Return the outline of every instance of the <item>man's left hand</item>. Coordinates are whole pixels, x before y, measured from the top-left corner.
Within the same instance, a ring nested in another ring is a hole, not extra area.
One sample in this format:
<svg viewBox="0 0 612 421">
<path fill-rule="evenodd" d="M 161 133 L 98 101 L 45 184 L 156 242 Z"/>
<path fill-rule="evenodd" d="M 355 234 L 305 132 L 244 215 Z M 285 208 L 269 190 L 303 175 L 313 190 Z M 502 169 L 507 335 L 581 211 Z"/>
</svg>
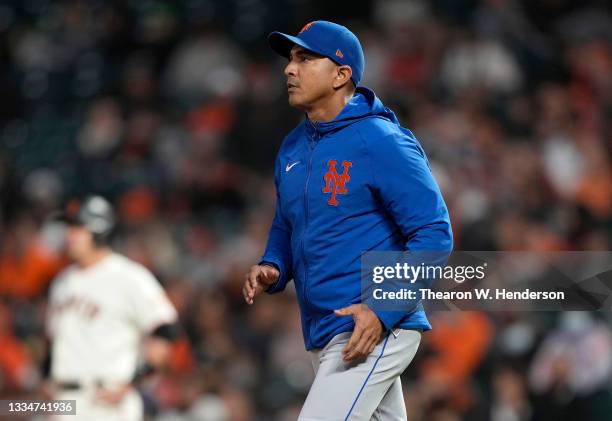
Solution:
<svg viewBox="0 0 612 421">
<path fill-rule="evenodd" d="M 342 351 L 344 361 L 351 362 L 366 358 L 374 349 L 380 340 L 383 329 L 381 322 L 375 313 L 365 304 L 354 304 L 347 307 L 340 309 L 334 311 L 337 316 L 345 316 L 352 315 L 355 324 L 355 328 L 348 342 Z"/>
</svg>

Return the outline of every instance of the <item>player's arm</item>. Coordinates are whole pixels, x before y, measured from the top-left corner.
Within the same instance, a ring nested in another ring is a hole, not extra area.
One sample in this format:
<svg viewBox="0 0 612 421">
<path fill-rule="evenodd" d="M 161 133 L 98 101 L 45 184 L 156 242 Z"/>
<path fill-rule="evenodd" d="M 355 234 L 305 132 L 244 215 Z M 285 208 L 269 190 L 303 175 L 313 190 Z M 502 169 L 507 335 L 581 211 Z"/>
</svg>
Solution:
<svg viewBox="0 0 612 421">
<path fill-rule="evenodd" d="M 266 249 L 262 258 L 259 264 L 252 266 L 249 272 L 245 276 L 245 280 L 243 288 L 243 295 L 247 304 L 252 304 L 255 297 L 264 291 L 271 293 L 279 292 L 283 290 L 288 282 L 293 278 L 292 269 L 293 262 L 291 248 L 291 227 L 289 222 L 283 214 L 281 205 L 279 191 L 280 161 L 278 157 L 275 166 L 275 183 L 277 199 L 275 213 L 269 233 Z"/>
<path fill-rule="evenodd" d="M 144 356 L 143 361 L 137 369 L 130 383 L 111 389 L 99 389 L 96 393 L 96 399 L 111 405 L 115 405 L 121 402 L 129 391 L 140 383 L 146 377 L 162 370 L 167 366 L 172 350 L 172 344 L 180 338 L 181 334 L 181 329 L 179 324 L 175 322 L 164 323 L 155 328 L 145 340 L 144 345 Z"/>
<path fill-rule="evenodd" d="M 143 362 L 134 376 L 134 380 L 138 381 L 144 376 L 165 367 L 169 359 L 173 343 L 182 338 L 182 330 L 178 320 L 177 312 L 162 287 L 152 274 L 143 268 L 133 273 L 129 289 L 131 305 L 129 309 L 130 316 L 144 337 Z"/>
<path fill-rule="evenodd" d="M 137 370 L 132 383 L 137 383 L 147 376 L 155 372 L 163 370 L 168 364 L 172 350 L 173 344 L 179 340 L 182 336 L 182 330 L 179 322 L 172 322 L 168 323 L 164 323 L 155 328 L 146 338 L 144 344 L 144 355 L 143 362 Z"/>
<path fill-rule="evenodd" d="M 441 265 L 445 263 L 452 249 L 453 239 L 448 211 L 439 188 L 430 170 L 425 153 L 411 133 L 402 134 L 396 133 L 378 139 L 367 148 L 372 172 L 373 187 L 388 212 L 401 231 L 405 240 L 405 249 L 415 261 L 409 264 Z M 375 311 L 387 330 L 393 328 L 407 314 L 399 311 Z"/>
<path fill-rule="evenodd" d="M 176 322 L 164 323 L 155 328 L 147 338 L 145 350 L 145 357 L 149 364 L 156 368 L 163 368 L 168 362 L 172 345 L 180 339 L 182 335 L 182 330 L 180 324 Z"/>
<path fill-rule="evenodd" d="M 144 338 L 143 351 L 143 361 L 133 374 L 131 382 L 113 389 L 99 389 L 96 393 L 96 399 L 107 404 L 114 405 L 120 403 L 131 389 L 135 387 L 145 377 L 166 366 L 171 353 L 172 342 L 180 337 L 181 332 L 176 311 L 162 287 L 152 274 L 142 266 L 131 266 L 125 285 L 125 292 L 128 296 L 125 303 L 130 304 L 126 308 L 127 316 L 135 325 Z"/>
</svg>

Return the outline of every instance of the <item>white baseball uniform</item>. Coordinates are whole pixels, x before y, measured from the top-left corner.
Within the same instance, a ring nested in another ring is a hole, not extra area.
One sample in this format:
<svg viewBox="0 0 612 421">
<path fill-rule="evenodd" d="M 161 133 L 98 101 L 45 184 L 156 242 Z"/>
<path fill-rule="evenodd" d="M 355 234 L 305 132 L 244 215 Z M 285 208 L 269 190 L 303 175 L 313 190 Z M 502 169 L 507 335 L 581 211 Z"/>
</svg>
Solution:
<svg viewBox="0 0 612 421">
<path fill-rule="evenodd" d="M 137 367 L 142 340 L 159 325 L 177 320 L 177 314 L 161 286 L 147 269 L 123 256 L 111 253 L 93 266 L 82 268 L 72 265 L 60 274 L 51 286 L 47 330 L 52 343 L 51 378 L 57 384 L 79 384 L 72 390 L 61 390 L 56 399 L 76 399 L 77 418 L 92 421 L 100 419 L 129 421 L 143 419 L 142 403 L 136 391 L 132 390 L 118 406 L 104 405 L 94 399 L 97 386 L 111 388 L 130 383 Z"/>
</svg>

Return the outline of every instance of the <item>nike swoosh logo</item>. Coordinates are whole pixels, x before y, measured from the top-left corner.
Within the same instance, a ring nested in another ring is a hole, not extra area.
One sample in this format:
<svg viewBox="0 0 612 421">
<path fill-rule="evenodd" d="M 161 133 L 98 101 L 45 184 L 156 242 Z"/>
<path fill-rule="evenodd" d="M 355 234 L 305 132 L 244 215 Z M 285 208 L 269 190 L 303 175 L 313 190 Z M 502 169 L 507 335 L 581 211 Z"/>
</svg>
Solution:
<svg viewBox="0 0 612 421">
<path fill-rule="evenodd" d="M 289 164 L 287 164 L 286 168 L 286 172 L 288 172 L 296 165 L 301 161 L 296 161 L 296 162 Z"/>
</svg>

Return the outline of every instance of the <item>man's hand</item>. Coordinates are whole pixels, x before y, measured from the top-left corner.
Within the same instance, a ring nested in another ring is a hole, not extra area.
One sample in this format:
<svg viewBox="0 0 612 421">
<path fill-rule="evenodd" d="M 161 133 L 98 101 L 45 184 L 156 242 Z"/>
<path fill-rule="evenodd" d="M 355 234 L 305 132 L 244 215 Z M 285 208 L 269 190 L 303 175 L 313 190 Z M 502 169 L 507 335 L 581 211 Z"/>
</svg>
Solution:
<svg viewBox="0 0 612 421">
<path fill-rule="evenodd" d="M 279 270 L 272 266 L 266 265 L 254 265 L 245 276 L 245 282 L 243 288 L 243 295 L 247 304 L 252 305 L 255 297 L 259 295 L 278 280 L 280 276 Z"/>
<path fill-rule="evenodd" d="M 95 400 L 103 404 L 108 405 L 115 406 L 120 404 L 128 393 L 132 390 L 132 386 L 128 384 L 110 389 L 105 389 L 101 388 L 97 390 L 95 396 Z"/>
<path fill-rule="evenodd" d="M 335 311 L 336 316 L 345 316 L 352 315 L 355 324 L 355 328 L 348 342 L 342 351 L 344 361 L 350 362 L 366 358 L 374 349 L 380 340 L 383 329 L 382 325 L 376 314 L 365 304 L 354 304 L 349 306 Z"/>
</svg>

